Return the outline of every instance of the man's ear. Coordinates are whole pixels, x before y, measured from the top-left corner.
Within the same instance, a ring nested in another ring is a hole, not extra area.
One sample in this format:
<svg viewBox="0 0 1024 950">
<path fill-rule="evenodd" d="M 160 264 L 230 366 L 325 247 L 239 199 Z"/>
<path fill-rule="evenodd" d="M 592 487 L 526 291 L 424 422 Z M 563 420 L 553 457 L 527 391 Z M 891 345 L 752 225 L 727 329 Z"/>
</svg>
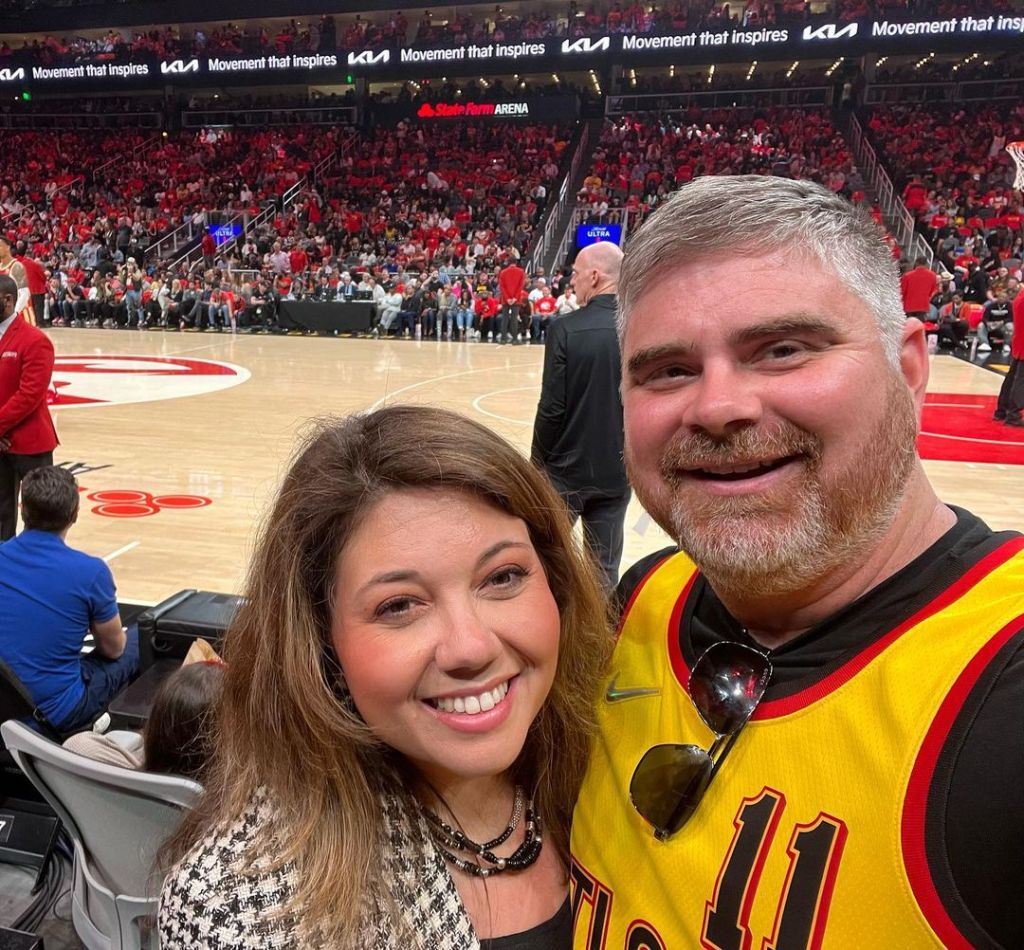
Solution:
<svg viewBox="0 0 1024 950">
<path fill-rule="evenodd" d="M 927 340 L 924 324 L 918 318 L 907 318 L 902 331 L 899 352 L 901 372 L 905 382 L 912 393 L 919 417 L 923 409 L 925 394 L 929 377 L 930 367 Z"/>
</svg>

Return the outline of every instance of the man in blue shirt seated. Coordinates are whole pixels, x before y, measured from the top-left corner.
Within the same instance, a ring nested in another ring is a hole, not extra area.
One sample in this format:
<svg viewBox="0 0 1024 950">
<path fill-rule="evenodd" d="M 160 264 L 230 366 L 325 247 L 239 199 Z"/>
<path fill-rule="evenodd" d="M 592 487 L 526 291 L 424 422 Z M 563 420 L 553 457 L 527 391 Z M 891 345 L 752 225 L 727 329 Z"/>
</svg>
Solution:
<svg viewBox="0 0 1024 950">
<path fill-rule="evenodd" d="M 104 561 L 73 549 L 64 541 L 79 512 L 79 491 L 73 474 L 57 466 L 43 466 L 28 473 L 21 483 L 21 501 L 24 530 L 17 536 L 0 545 L 0 657 L 15 671 L 49 721 L 59 730 L 69 731 L 89 724 L 137 673 L 139 655 L 137 627 L 127 632 L 121 625 L 112 573 Z M 91 653 L 82 655 L 83 640 L 91 632 L 97 645 Z"/>
</svg>

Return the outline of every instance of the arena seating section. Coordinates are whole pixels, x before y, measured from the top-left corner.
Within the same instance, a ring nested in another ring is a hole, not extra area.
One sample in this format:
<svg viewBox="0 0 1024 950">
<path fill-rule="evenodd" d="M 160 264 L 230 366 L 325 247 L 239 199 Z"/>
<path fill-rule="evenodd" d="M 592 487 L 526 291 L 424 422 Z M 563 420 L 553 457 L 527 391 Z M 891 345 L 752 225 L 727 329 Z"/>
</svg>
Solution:
<svg viewBox="0 0 1024 950">
<path fill-rule="evenodd" d="M 591 221 L 618 220 L 626 208 L 633 227 L 669 193 L 696 176 L 711 174 L 779 174 L 813 180 L 858 202 L 864 198 L 862 182 L 845 139 L 834 126 L 829 110 L 781 109 L 729 109 L 704 110 L 694 108 L 677 115 L 627 117 L 606 123 L 578 198 Z"/>
<path fill-rule="evenodd" d="M 262 202 L 281 194 L 335 147 L 335 134 L 319 127 L 289 127 L 287 132 L 272 130 L 223 130 L 183 133 L 164 137 L 154 132 L 15 132 L 8 135 L 3 181 L 11 183 L 0 188 L 4 230 L 30 243 L 32 255 L 48 264 L 57 264 L 65 251 L 75 253 L 93 232 L 103 237 L 117 231 L 125 219 L 132 230 L 131 251 L 140 254 L 164 233 L 182 223 L 187 215 L 206 209 L 257 210 Z M 241 202 L 243 184 L 253 193 L 248 202 Z M 26 162 L 20 156 L 35 156 Z"/>
</svg>

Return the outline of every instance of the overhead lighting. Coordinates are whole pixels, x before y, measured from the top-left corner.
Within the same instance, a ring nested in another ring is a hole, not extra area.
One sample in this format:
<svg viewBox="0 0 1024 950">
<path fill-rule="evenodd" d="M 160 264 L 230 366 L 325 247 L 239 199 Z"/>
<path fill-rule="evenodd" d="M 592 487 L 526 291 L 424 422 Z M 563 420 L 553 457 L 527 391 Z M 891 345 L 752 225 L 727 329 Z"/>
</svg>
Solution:
<svg viewBox="0 0 1024 950">
<path fill-rule="evenodd" d="M 674 64 L 669 66 L 669 76 L 670 78 L 674 78 L 675 72 L 675 68 Z"/>
<path fill-rule="evenodd" d="M 845 57 L 840 57 L 826 70 L 825 75 L 830 78 L 835 71 L 844 61 Z"/>
<path fill-rule="evenodd" d="M 746 80 L 749 81 L 752 77 L 757 67 L 757 62 L 756 60 L 751 63 L 746 76 Z"/>
<path fill-rule="evenodd" d="M 797 69 L 799 65 L 799 61 L 794 61 L 787 71 L 786 76 L 787 79 L 792 77 L 792 76 Z"/>
</svg>

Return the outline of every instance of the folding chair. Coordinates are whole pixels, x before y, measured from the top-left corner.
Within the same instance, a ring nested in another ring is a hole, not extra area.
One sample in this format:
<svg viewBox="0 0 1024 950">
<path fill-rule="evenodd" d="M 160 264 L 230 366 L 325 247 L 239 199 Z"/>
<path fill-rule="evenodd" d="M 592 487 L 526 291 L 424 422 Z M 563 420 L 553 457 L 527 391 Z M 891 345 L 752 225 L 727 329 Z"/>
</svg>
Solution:
<svg viewBox="0 0 1024 950">
<path fill-rule="evenodd" d="M 19 722 L 9 721 L 0 726 L 0 734 L 18 765 L 56 811 L 74 844 L 74 874 L 72 894 L 72 917 L 77 934 L 89 950 L 157 950 L 159 945 L 155 922 L 161 880 L 155 865 L 157 851 L 201 793 L 201 786 L 186 778 L 133 771 L 100 763 L 66 750 Z"/>
</svg>

